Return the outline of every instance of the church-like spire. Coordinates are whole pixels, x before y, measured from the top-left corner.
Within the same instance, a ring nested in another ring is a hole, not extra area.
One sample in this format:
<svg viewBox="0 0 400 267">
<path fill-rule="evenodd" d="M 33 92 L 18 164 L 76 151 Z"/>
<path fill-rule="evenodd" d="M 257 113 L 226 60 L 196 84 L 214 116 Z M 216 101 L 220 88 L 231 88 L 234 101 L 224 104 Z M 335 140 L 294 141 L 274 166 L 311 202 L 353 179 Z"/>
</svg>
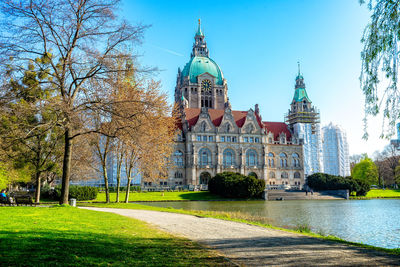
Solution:
<svg viewBox="0 0 400 267">
<path fill-rule="evenodd" d="M 296 102 L 300 102 L 304 100 L 311 102 L 307 94 L 303 76 L 300 71 L 300 64 L 298 61 L 298 73 L 296 77 L 295 89 L 294 100 Z"/>
<path fill-rule="evenodd" d="M 197 36 L 204 36 L 201 29 L 201 21 L 202 20 L 198 19 L 198 29 L 196 35 Z"/>
<path fill-rule="evenodd" d="M 198 23 L 198 27 L 197 31 L 195 35 L 195 42 L 193 45 L 193 47 L 191 57 L 199 56 L 208 57 L 209 57 L 209 53 L 205 39 L 205 37 L 201 29 L 201 22 L 199 18 Z"/>
<path fill-rule="evenodd" d="M 300 71 L 300 62 L 296 62 L 298 63 L 298 75 L 296 77 L 296 82 L 295 89 L 296 89 L 300 88 L 305 89 L 305 85 L 303 76 Z"/>
<path fill-rule="evenodd" d="M 298 78 L 300 75 L 300 62 L 298 60 L 297 64 L 298 62 Z"/>
</svg>

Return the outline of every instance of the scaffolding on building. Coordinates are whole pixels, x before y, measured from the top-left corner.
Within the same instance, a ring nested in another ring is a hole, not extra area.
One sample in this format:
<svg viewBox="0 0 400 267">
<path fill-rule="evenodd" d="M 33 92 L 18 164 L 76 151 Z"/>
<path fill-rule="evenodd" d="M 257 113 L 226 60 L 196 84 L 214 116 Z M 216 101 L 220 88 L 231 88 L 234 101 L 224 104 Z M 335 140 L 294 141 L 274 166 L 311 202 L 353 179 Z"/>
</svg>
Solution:
<svg viewBox="0 0 400 267">
<path fill-rule="evenodd" d="M 289 110 L 289 112 L 285 114 L 285 122 L 292 127 L 292 125 L 296 124 L 297 123 L 304 123 L 311 124 L 312 133 L 314 134 L 316 132 L 317 126 L 320 122 L 320 119 L 319 110 L 311 107 L 310 111 L 299 111 L 293 112 Z"/>
</svg>

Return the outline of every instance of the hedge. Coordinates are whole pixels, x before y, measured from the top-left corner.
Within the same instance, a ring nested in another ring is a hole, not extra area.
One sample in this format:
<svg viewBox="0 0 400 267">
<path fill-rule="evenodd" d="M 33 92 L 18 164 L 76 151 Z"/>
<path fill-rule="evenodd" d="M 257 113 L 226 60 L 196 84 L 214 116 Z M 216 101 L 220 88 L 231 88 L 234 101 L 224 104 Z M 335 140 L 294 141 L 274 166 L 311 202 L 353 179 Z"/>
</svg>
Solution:
<svg viewBox="0 0 400 267">
<path fill-rule="evenodd" d="M 218 174 L 214 177 L 210 179 L 208 186 L 209 192 L 216 194 L 226 197 L 235 198 L 260 198 L 262 193 L 265 188 L 265 181 L 256 178 L 252 176 L 245 176 L 238 173 L 228 172 L 224 172 Z"/>
<path fill-rule="evenodd" d="M 82 186 L 74 185 L 70 185 L 69 190 L 69 198 L 74 198 L 79 201 L 90 200 L 96 199 L 97 197 L 98 191 L 98 187 Z M 59 200 L 61 196 L 61 186 L 59 185 L 52 189 L 46 188 L 42 188 L 42 197 L 48 199 Z"/>
<path fill-rule="evenodd" d="M 370 189 L 369 184 L 364 181 L 359 179 L 355 179 L 350 176 L 345 177 L 337 176 L 332 175 L 323 173 L 316 173 L 307 177 L 307 185 L 313 189 L 318 191 L 319 190 L 334 190 L 347 189 L 351 192 L 355 192 L 357 196 L 365 196 Z"/>
</svg>

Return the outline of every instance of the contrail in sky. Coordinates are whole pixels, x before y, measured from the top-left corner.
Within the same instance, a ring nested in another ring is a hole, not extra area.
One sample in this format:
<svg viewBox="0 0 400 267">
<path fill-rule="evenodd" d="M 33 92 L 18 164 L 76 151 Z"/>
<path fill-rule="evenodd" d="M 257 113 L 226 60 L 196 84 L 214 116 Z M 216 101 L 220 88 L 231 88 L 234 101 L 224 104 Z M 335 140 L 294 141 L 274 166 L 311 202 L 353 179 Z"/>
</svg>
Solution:
<svg viewBox="0 0 400 267">
<path fill-rule="evenodd" d="M 174 55 L 178 56 L 183 57 L 184 55 L 174 51 L 161 47 L 155 45 L 149 44 L 149 45 L 153 47 L 161 50 L 171 54 Z"/>
<path fill-rule="evenodd" d="M 159 49 L 168 53 L 179 57 L 183 57 L 183 55 L 179 53 L 165 48 L 158 46 L 150 44 L 149 45 L 155 48 Z"/>
</svg>

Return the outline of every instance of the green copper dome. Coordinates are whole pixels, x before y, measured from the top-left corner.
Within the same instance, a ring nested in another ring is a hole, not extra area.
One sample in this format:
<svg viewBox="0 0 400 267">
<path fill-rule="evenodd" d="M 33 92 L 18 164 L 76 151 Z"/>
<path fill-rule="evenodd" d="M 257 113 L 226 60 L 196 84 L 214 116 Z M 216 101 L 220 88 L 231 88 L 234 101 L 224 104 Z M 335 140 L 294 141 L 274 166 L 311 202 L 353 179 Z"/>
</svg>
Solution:
<svg viewBox="0 0 400 267">
<path fill-rule="evenodd" d="M 297 88 L 296 87 L 294 96 L 293 100 L 297 102 L 300 102 L 304 100 L 305 99 L 309 102 L 311 102 L 310 99 L 309 99 L 305 88 Z"/>
<path fill-rule="evenodd" d="M 190 60 L 185 66 L 182 72 L 182 78 L 190 76 L 189 77 L 190 82 L 195 83 L 197 83 L 197 77 L 202 74 L 207 73 L 211 74 L 215 77 L 215 81 L 217 85 L 222 85 L 223 83 L 223 74 L 221 70 L 217 64 L 211 59 L 207 57 L 199 56 L 195 56 L 190 59 Z"/>
</svg>

